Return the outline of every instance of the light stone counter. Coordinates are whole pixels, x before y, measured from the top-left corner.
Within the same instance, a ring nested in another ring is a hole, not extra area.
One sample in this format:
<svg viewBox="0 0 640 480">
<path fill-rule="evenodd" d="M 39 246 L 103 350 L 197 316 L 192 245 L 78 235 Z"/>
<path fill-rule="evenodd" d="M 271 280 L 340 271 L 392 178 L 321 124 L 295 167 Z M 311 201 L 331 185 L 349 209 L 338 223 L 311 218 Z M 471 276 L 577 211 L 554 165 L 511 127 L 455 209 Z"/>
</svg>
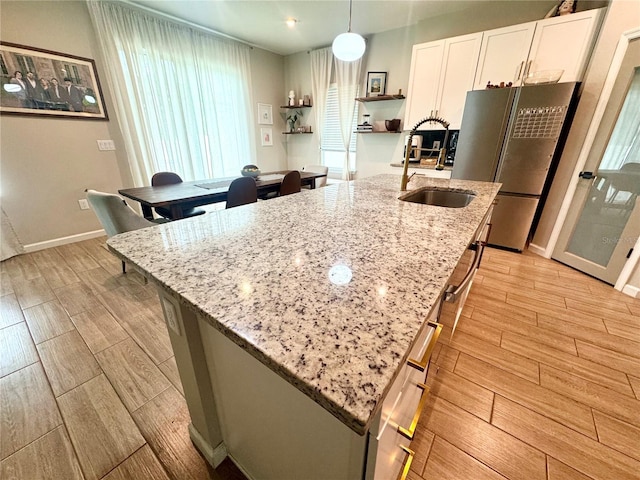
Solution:
<svg viewBox="0 0 640 480">
<path fill-rule="evenodd" d="M 110 248 L 119 256 L 133 264 L 161 288 L 360 435 L 365 432 L 429 312 L 433 308 L 499 189 L 499 184 L 413 177 L 408 189 L 429 185 L 470 189 L 478 195 L 466 208 L 443 208 L 399 201 L 400 175 L 381 175 L 221 211 L 115 236 L 107 241 Z"/>
</svg>

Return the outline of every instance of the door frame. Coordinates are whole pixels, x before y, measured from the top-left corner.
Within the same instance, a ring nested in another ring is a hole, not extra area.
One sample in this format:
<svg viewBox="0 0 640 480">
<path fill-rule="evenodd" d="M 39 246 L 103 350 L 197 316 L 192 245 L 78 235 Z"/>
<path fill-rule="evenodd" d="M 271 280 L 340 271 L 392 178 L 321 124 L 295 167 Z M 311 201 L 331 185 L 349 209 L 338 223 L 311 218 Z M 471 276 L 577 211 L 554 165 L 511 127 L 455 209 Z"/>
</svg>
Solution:
<svg viewBox="0 0 640 480">
<path fill-rule="evenodd" d="M 640 27 L 623 32 L 619 40 L 591 122 L 577 160 L 558 215 L 545 250 L 543 256 L 550 259 L 557 243 L 579 183 L 579 174 L 584 168 L 595 139 L 623 61 L 630 42 L 640 37 Z M 616 290 L 622 291 L 625 287 L 636 266 L 640 261 L 640 237 L 633 247 L 633 252 L 626 262 L 614 286 Z"/>
</svg>

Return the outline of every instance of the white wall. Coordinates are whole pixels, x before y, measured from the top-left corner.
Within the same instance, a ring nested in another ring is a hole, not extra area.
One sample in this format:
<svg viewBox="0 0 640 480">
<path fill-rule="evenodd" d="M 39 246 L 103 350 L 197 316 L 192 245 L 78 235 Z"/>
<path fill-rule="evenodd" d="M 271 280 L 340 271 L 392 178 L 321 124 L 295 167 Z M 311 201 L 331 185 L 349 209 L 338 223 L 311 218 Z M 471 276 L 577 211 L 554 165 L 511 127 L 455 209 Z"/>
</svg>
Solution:
<svg viewBox="0 0 640 480">
<path fill-rule="evenodd" d="M 255 130 L 256 163 L 262 171 L 268 171 L 279 170 L 287 168 L 287 159 L 286 146 L 282 141 L 280 132 L 284 130 L 285 126 L 278 107 L 283 103 L 281 91 L 284 80 L 284 57 L 256 48 L 252 48 L 251 53 L 251 61 L 253 100 L 253 110 Z M 258 103 L 272 105 L 273 125 L 258 125 L 257 108 Z M 261 128 L 271 128 L 273 141 L 273 146 L 261 146 Z M 253 162 L 245 161 L 243 165 Z"/>
<path fill-rule="evenodd" d="M 118 138 L 116 122 L 31 116 L 16 116 L 2 115 L 0 122 L 2 141 L 0 149 L 1 169 L 2 207 L 6 212 L 21 242 L 26 245 L 61 237 L 84 233 L 101 228 L 92 211 L 81 211 L 76 200 L 85 198 L 84 189 L 89 188 L 111 191 L 117 190 L 129 176 L 126 160 L 119 152 L 100 152 L 97 148 L 96 139 Z M 18 2 L 3 2 L 0 29 L 4 41 L 90 58 L 96 58 L 97 48 L 87 9 L 83 2 Z M 104 92 L 107 111 L 112 117 L 114 111 L 108 92 Z M 98 64 L 98 75 L 102 77 L 103 69 Z"/>
<path fill-rule="evenodd" d="M 1 203 L 23 245 L 36 249 L 52 245 L 59 240 L 102 229 L 92 210 L 80 210 L 77 200 L 85 198 L 84 190 L 88 188 L 112 192 L 132 185 L 132 179 L 110 93 L 102 81 L 102 85 L 109 121 L 2 115 L 0 121 L 2 140 L 0 147 L 0 167 Z M 2 41 L 95 59 L 99 78 L 106 78 L 97 43 L 85 1 L 1 1 L 0 29 Z M 255 48 L 251 52 L 253 112 L 256 131 L 256 162 L 266 170 L 286 168 L 286 150 L 278 135 L 284 128 L 277 106 L 282 103 L 283 69 L 283 57 Z M 257 102 L 271 104 L 275 107 L 273 131 L 276 136 L 273 147 L 260 147 L 260 130 L 257 124 Z M 97 139 L 114 139 L 116 146 L 116 152 L 97 151 Z M 254 163 L 251 158 L 241 164 Z"/>
</svg>

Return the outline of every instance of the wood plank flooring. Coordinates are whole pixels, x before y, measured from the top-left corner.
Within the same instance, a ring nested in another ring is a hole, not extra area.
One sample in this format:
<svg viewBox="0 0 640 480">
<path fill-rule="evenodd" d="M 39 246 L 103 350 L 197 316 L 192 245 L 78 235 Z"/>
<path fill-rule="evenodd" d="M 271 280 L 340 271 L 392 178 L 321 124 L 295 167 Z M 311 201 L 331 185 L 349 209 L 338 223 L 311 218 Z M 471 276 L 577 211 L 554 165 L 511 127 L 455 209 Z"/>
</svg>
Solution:
<svg viewBox="0 0 640 480">
<path fill-rule="evenodd" d="M 442 318 L 445 326 L 434 354 L 428 380 L 431 392 L 411 447 L 417 452 L 408 478 L 412 480 L 539 480 L 640 479 L 640 300 L 623 295 L 611 287 L 560 264 L 526 252 L 522 255 L 489 248 L 452 339 L 450 319 Z M 101 238 L 15 257 L 0 263 L 0 479 L 177 479 L 245 480 L 229 459 L 214 471 L 188 440 L 189 417 L 155 289 L 132 270 L 122 276 L 119 261 L 105 249 Z"/>
</svg>

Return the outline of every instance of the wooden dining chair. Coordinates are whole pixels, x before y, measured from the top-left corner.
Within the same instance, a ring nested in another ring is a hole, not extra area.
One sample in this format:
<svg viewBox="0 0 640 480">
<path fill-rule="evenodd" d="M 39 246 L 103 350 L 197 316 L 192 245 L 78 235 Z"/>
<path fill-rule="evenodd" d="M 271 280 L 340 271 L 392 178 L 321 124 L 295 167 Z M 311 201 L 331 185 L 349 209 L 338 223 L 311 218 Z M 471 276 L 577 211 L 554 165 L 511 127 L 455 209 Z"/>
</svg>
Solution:
<svg viewBox="0 0 640 480">
<path fill-rule="evenodd" d="M 226 209 L 257 202 L 257 185 L 253 177 L 239 177 L 232 181 L 229 187 L 227 194 Z"/>
<path fill-rule="evenodd" d="M 177 174 L 173 172 L 158 172 L 153 175 L 151 181 L 151 186 L 161 186 L 178 184 L 183 182 L 182 178 Z M 186 218 L 199 215 L 206 213 L 205 210 L 196 207 L 184 208 L 182 214 L 182 218 Z M 173 220 L 170 209 L 163 207 L 155 207 L 156 213 L 161 216 L 168 219 Z"/>
<path fill-rule="evenodd" d="M 287 172 L 284 177 L 281 183 L 279 191 L 279 195 L 282 196 L 300 192 L 301 190 L 301 179 L 300 172 L 296 170 Z"/>
<path fill-rule="evenodd" d="M 316 188 L 320 188 L 326 186 L 327 180 L 328 171 L 328 167 L 321 165 L 307 165 L 302 167 L 302 171 L 306 172 L 317 173 L 321 173 L 326 176 L 317 178 L 316 177 L 315 184 Z"/>
</svg>

